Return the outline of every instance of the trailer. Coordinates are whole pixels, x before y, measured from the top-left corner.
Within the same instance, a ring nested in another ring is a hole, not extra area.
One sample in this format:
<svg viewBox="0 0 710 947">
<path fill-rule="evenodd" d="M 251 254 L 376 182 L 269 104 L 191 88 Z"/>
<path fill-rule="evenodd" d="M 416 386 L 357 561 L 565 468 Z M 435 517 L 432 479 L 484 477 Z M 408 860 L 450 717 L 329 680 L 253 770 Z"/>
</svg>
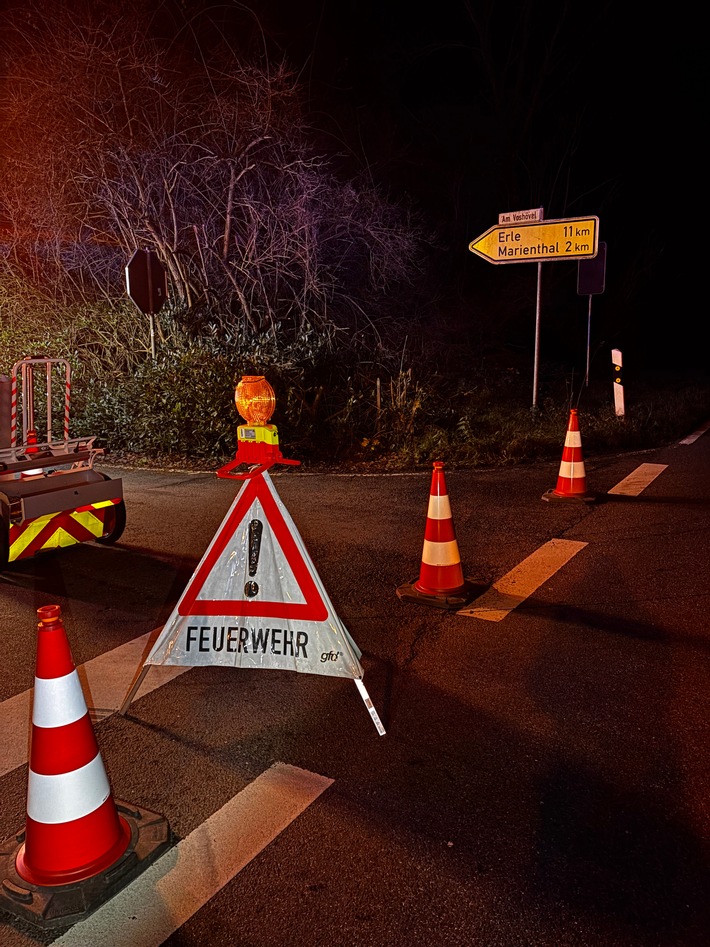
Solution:
<svg viewBox="0 0 710 947">
<path fill-rule="evenodd" d="M 66 359 L 29 356 L 14 364 L 10 377 L 0 374 L 0 571 L 4 571 L 8 564 L 54 550 L 86 542 L 114 544 L 125 529 L 126 516 L 122 482 L 94 469 L 95 459 L 105 452 L 94 446 L 96 436 L 69 438 L 69 425 L 71 389 L 71 367 Z"/>
</svg>

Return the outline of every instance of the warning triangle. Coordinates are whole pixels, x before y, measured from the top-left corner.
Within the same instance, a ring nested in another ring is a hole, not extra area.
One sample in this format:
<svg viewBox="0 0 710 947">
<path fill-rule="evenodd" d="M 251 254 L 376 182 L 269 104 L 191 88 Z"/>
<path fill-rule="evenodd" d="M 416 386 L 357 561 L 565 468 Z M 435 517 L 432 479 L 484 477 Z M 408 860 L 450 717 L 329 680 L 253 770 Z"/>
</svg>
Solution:
<svg viewBox="0 0 710 947">
<path fill-rule="evenodd" d="M 258 616 L 266 619 L 289 618 L 322 622 L 327 616 L 327 608 L 304 558 L 279 507 L 271 482 L 264 475 L 247 480 L 178 604 L 178 614 L 185 616 L 218 616 L 233 613 L 236 608 L 241 616 Z M 244 562 L 235 553 L 235 541 L 246 556 L 247 572 L 252 579 L 242 580 Z M 252 523 L 261 525 L 250 529 Z"/>
<path fill-rule="evenodd" d="M 276 668 L 343 677 L 362 678 L 361 652 L 334 610 L 295 524 L 278 496 L 267 471 L 246 480 L 147 658 L 146 664 L 197 665 L 220 665 L 250 668 Z"/>
</svg>

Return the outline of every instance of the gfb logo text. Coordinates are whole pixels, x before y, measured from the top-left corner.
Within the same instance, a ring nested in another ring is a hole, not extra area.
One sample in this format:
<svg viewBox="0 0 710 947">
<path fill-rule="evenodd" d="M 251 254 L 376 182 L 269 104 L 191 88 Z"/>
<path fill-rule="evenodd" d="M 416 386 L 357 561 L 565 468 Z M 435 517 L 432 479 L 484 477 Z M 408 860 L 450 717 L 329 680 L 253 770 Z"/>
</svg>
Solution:
<svg viewBox="0 0 710 947">
<path fill-rule="evenodd" d="M 329 651 L 321 654 L 320 659 L 321 663 L 325 663 L 329 661 L 336 661 L 341 656 L 341 652 Z"/>
</svg>

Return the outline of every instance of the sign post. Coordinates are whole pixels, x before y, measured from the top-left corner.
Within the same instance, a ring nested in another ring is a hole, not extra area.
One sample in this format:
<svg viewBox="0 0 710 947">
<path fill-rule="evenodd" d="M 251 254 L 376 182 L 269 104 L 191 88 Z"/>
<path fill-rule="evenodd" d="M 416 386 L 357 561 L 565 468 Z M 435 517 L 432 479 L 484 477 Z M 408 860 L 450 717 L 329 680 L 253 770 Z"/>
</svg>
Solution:
<svg viewBox="0 0 710 947">
<path fill-rule="evenodd" d="M 543 220 L 543 208 L 499 214 L 499 224 L 490 228 L 469 243 L 469 250 L 491 263 L 496 264 L 527 262 L 537 262 L 538 268 L 532 413 L 537 414 L 537 399 L 540 329 L 541 277 L 543 261 L 568 260 L 587 260 L 597 256 L 599 245 L 599 218 L 595 216 Z"/>
<path fill-rule="evenodd" d="M 537 414 L 537 401 L 539 366 L 540 338 L 541 316 L 541 287 L 542 263 L 538 261 L 537 268 L 536 312 L 535 329 L 534 356 L 533 383 L 533 391 L 531 411 L 534 418 Z"/>
<path fill-rule="evenodd" d="M 148 249 L 143 250 L 139 249 L 134 252 L 125 269 L 126 283 L 128 295 L 142 313 L 149 316 L 150 330 L 151 358 L 155 362 L 156 355 L 155 344 L 154 315 L 159 312 L 168 295 L 167 275 L 162 263 L 155 252 Z"/>
<path fill-rule="evenodd" d="M 578 271 L 577 294 L 582 295 L 588 295 L 587 344 L 585 385 L 589 384 L 591 330 L 591 317 L 592 295 L 603 293 L 605 288 L 606 248 L 606 242 L 599 243 L 597 256 L 592 259 L 579 261 Z"/>
</svg>

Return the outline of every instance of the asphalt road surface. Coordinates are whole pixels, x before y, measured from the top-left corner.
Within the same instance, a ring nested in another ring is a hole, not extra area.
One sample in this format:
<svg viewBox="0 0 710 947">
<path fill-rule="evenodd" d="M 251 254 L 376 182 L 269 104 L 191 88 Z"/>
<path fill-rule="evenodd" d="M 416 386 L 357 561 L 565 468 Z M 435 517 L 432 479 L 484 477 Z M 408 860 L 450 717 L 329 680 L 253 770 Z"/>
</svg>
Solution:
<svg viewBox="0 0 710 947">
<path fill-rule="evenodd" d="M 336 612 L 361 650 L 366 688 L 386 733 L 380 735 L 352 679 L 260 668 L 143 666 L 152 634 L 165 624 L 240 487 L 205 473 L 101 468 L 124 481 L 128 527 L 114 548 L 86 544 L 13 565 L 0 576 L 3 651 L 0 666 L 0 839 L 12 839 L 26 821 L 30 697 L 34 681 L 38 607 L 59 603 L 113 796 L 164 816 L 173 835 L 170 849 L 126 888 L 64 931 L 42 929 L 0 911 L 1 947 L 28 945 L 278 947 L 702 947 L 710 943 L 710 651 L 710 475 L 710 432 L 660 451 L 586 460 L 587 480 L 597 502 L 543 502 L 542 495 L 556 485 L 558 465 L 444 472 L 462 566 L 482 593 L 464 613 L 398 599 L 396 588 L 419 577 L 431 473 L 372 476 L 303 473 L 296 468 L 272 468 L 272 482 L 296 526 Z M 123 698 L 143 667 L 142 688 L 121 714 Z"/>
</svg>

